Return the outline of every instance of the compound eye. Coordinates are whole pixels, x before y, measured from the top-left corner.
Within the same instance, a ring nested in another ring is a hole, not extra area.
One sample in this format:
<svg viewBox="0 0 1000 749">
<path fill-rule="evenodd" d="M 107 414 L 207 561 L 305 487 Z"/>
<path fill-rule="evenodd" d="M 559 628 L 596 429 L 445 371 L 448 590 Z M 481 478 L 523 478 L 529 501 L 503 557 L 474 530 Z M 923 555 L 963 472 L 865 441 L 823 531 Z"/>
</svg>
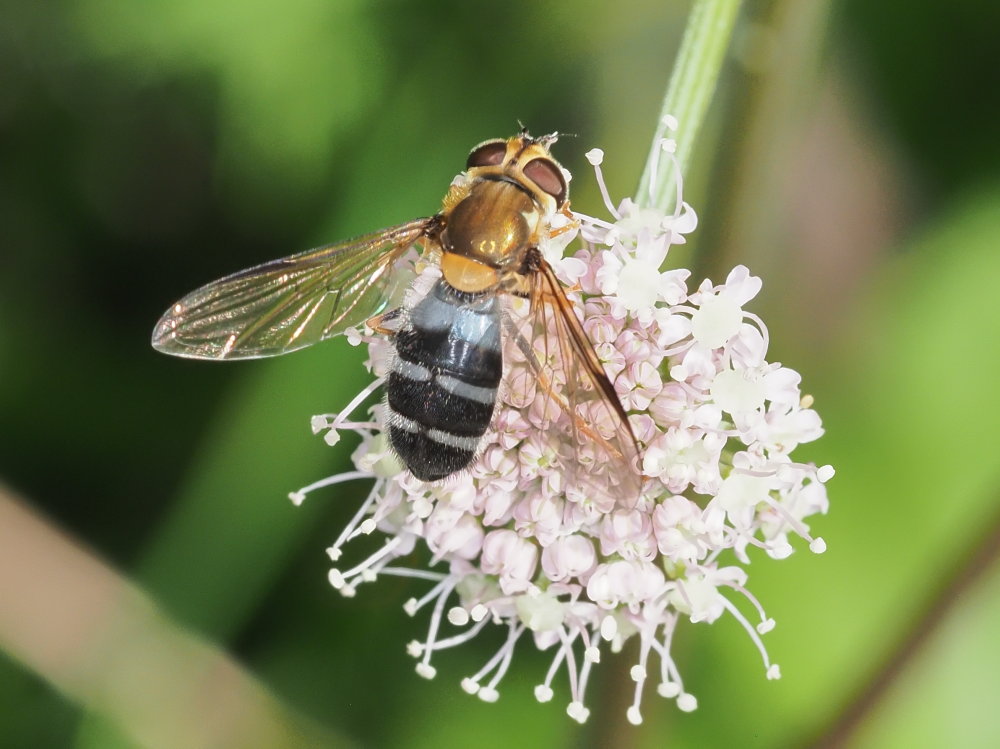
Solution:
<svg viewBox="0 0 1000 749">
<path fill-rule="evenodd" d="M 555 162 L 548 158 L 540 157 L 529 162 L 523 169 L 525 176 L 532 180 L 542 191 L 554 197 L 560 206 L 565 202 L 567 194 L 567 186 L 561 170 Z"/>
<path fill-rule="evenodd" d="M 488 141 L 476 147 L 470 154 L 467 160 L 466 169 L 477 167 L 498 166 L 503 164 L 507 150 L 507 145 L 505 140 L 496 140 L 494 141 Z"/>
</svg>

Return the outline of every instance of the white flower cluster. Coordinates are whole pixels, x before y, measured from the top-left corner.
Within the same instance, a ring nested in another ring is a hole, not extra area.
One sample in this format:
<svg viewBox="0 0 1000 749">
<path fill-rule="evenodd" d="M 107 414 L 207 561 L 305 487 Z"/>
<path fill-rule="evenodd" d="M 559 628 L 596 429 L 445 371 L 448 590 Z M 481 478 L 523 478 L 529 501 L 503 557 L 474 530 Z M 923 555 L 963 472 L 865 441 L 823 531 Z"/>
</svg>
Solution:
<svg viewBox="0 0 1000 749">
<path fill-rule="evenodd" d="M 628 637 L 639 636 L 639 658 L 631 672 L 636 689 L 628 720 L 641 723 L 640 702 L 652 654 L 659 660 L 657 692 L 687 711 L 696 707 L 671 656 L 671 639 L 679 620 L 711 623 L 727 612 L 739 621 L 761 653 L 768 678 L 779 678 L 760 637 L 775 625 L 746 587 L 749 546 L 780 560 L 793 552 L 791 536 L 800 536 L 814 553 L 823 552 L 825 542 L 810 535 L 805 518 L 827 510 L 825 485 L 834 469 L 792 461 L 794 447 L 820 437 L 823 427 L 794 370 L 766 361 L 767 331 L 762 321 L 744 308 L 760 290 L 762 281 L 738 265 L 720 285 L 707 280 L 689 290 L 687 269 L 662 271 L 670 248 L 696 227 L 695 212 L 679 198 L 673 215 L 639 208 L 628 199 L 616 208 L 607 200 L 613 223 L 578 215 L 583 248 L 565 259 L 555 244 L 544 251 L 583 312 L 584 326 L 624 406 L 642 450 L 643 491 L 637 505 L 628 509 L 568 485 L 556 445 L 524 406 L 522 381 L 534 375 L 514 357 L 508 364 L 500 403 L 472 470 L 431 485 L 415 479 L 398 464 L 380 430 L 382 406 L 372 407 L 373 420 L 354 423 L 349 416 L 381 385 L 381 376 L 339 415 L 314 417 L 313 427 L 334 443 L 340 430 L 351 429 L 363 435 L 353 459 L 357 470 L 321 481 L 292 495 L 296 502 L 318 487 L 358 478 L 374 478 L 374 489 L 328 553 L 336 563 L 349 540 L 378 530 L 388 538 L 380 550 L 350 569 L 332 569 L 329 580 L 344 595 L 386 573 L 432 580 L 431 590 L 404 606 L 409 615 L 431 607 L 426 640 L 409 644 L 420 675 L 433 677 L 432 654 L 472 639 L 490 622 L 507 627 L 507 641 L 479 672 L 462 681 L 464 690 L 492 702 L 519 640 L 529 636 L 538 648 L 554 651 L 550 669 L 535 693 L 540 702 L 552 699 L 555 674 L 565 665 L 571 694 L 567 714 L 582 723 L 588 716 L 584 695 L 590 670 L 606 647 L 617 652 Z M 421 541 L 432 555 L 427 570 L 393 565 Z M 372 371 L 382 376 L 391 344 L 368 336 Z M 599 150 L 588 154 L 604 192 Z M 758 621 L 753 625 L 734 599 Z"/>
</svg>

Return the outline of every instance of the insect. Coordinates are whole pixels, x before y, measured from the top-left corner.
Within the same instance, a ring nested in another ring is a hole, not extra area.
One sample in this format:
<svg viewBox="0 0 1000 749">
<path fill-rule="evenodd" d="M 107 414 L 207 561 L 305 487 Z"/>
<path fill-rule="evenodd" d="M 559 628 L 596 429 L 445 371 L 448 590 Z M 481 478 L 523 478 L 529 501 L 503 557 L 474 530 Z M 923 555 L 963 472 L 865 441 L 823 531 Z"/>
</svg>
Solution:
<svg viewBox="0 0 1000 749">
<path fill-rule="evenodd" d="M 456 178 L 435 215 L 249 268 L 202 286 L 170 307 L 153 330 L 152 346 L 166 354 L 201 359 L 243 359 L 280 355 L 311 345 L 362 323 L 391 337 L 395 352 L 386 384 L 387 427 L 390 444 L 411 472 L 426 482 L 441 479 L 469 467 L 493 417 L 502 377 L 505 341 L 513 340 L 515 355 L 524 358 L 551 410 L 568 415 L 557 430 L 568 481 L 609 495 L 629 507 L 639 494 L 638 447 L 625 412 L 557 276 L 539 249 L 557 212 L 568 214 L 568 185 L 562 169 L 549 152 L 558 135 L 532 137 L 524 130 L 514 137 L 484 141 L 470 152 L 465 171 Z M 437 261 L 441 274 L 427 294 L 414 303 L 389 309 L 401 257 L 419 243 L 425 257 Z M 509 309 L 516 298 L 526 299 L 528 309 L 519 325 Z M 581 460 L 589 470 L 575 470 Z"/>
</svg>

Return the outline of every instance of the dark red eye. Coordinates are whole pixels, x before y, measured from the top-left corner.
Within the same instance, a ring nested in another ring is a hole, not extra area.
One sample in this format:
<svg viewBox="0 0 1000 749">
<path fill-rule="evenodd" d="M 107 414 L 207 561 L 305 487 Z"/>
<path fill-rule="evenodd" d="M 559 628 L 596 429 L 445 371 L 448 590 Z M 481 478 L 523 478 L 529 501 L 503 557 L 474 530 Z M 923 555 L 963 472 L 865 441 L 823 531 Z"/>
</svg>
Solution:
<svg viewBox="0 0 1000 749">
<path fill-rule="evenodd" d="M 506 141 L 500 140 L 489 141 L 478 146 L 471 152 L 467 160 L 466 170 L 474 167 L 497 166 L 502 164 L 506 155 L 507 147 Z"/>
<path fill-rule="evenodd" d="M 529 162 L 524 168 L 524 174 L 536 184 L 542 191 L 554 197 L 559 205 L 566 201 L 567 189 L 565 179 L 558 165 L 552 160 L 540 157 Z"/>
</svg>

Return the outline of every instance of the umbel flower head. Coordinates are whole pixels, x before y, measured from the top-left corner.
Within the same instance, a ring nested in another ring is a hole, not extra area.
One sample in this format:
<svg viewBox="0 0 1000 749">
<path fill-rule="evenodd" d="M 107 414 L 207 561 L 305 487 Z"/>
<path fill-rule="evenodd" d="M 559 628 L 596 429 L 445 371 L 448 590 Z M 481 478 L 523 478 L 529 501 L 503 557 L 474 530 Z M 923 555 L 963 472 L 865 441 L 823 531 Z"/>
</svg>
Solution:
<svg viewBox="0 0 1000 749">
<path fill-rule="evenodd" d="M 327 553 L 335 564 L 328 579 L 345 596 L 354 596 L 359 585 L 390 573 L 428 581 L 426 593 L 403 606 L 411 617 L 429 608 L 427 636 L 407 646 L 421 677 L 433 678 L 435 654 L 471 640 L 488 625 L 506 628 L 504 645 L 461 686 L 484 701 L 494 701 L 517 648 L 529 642 L 551 654 L 551 666 L 534 693 L 540 702 L 551 700 L 556 675 L 565 672 L 569 688 L 568 715 L 586 721 L 585 691 L 591 670 L 607 651 L 618 652 L 628 638 L 639 638 L 638 659 L 630 669 L 636 692 L 627 718 L 641 723 L 640 703 L 647 678 L 655 678 L 657 692 L 687 712 L 697 707 L 670 652 L 673 635 L 680 621 L 711 623 L 728 614 L 738 621 L 761 654 L 767 679 L 780 677 L 761 639 L 775 624 L 746 586 L 750 546 L 777 560 L 791 555 L 796 537 L 816 554 L 826 549 L 823 540 L 810 534 L 806 519 L 827 509 L 826 483 L 834 469 L 793 461 L 794 448 L 823 434 L 820 420 L 793 369 L 767 361 L 768 335 L 763 321 L 745 308 L 761 289 L 761 280 L 739 265 L 720 283 L 707 280 L 691 287 L 689 270 L 669 269 L 669 251 L 697 226 L 696 214 L 679 196 L 672 214 L 640 208 L 628 198 L 615 208 L 608 199 L 599 166 L 604 154 L 595 149 L 588 154 L 612 217 L 610 221 L 577 214 L 577 231 L 564 231 L 542 250 L 567 286 L 641 445 L 643 486 L 638 503 L 627 508 L 566 480 L 560 454 L 530 407 L 533 372 L 516 356 L 509 357 L 495 417 L 470 470 L 431 484 L 413 478 L 393 454 L 382 431 L 383 405 L 370 407 L 370 418 L 355 422 L 351 417 L 381 386 L 391 354 L 391 342 L 358 332 L 351 341 L 367 344 L 375 380 L 339 414 L 313 417 L 313 428 L 333 444 L 343 429 L 359 433 L 362 442 L 352 456 L 356 470 L 326 479 L 291 495 L 296 503 L 320 487 L 361 478 L 375 481 L 365 501 Z M 348 567 L 340 566 L 345 546 L 358 537 L 375 533 L 386 536 L 378 551 Z M 427 288 L 437 272 L 415 261 L 415 294 Z M 425 569 L 399 564 L 420 547 L 431 557 Z M 662 156 L 676 172 L 671 140 L 664 140 Z M 576 233 L 582 244 L 574 251 L 562 252 Z"/>
</svg>

